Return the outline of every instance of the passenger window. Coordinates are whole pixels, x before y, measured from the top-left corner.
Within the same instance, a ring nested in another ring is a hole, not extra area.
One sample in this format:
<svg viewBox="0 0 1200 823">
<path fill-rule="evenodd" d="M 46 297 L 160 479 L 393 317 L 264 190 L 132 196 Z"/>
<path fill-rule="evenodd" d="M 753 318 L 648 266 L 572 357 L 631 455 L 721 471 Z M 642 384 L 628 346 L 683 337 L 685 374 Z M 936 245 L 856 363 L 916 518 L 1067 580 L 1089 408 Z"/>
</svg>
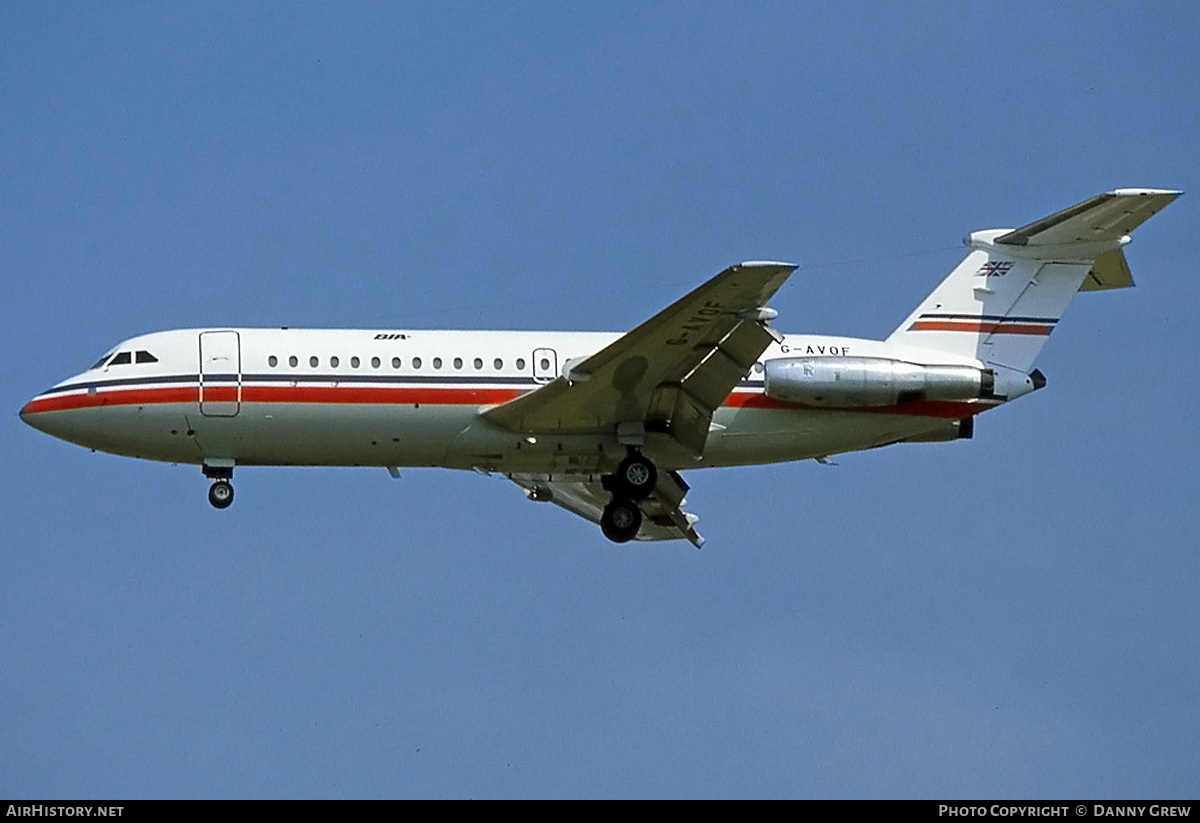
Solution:
<svg viewBox="0 0 1200 823">
<path fill-rule="evenodd" d="M 132 360 L 130 352 L 120 352 L 110 361 L 109 366 L 130 364 Z"/>
<path fill-rule="evenodd" d="M 135 363 L 151 363 L 158 362 L 158 358 L 147 351 L 139 350 L 135 353 Z"/>
<path fill-rule="evenodd" d="M 356 356 L 352 356 L 350 362 L 351 368 L 359 368 L 360 364 L 360 359 Z"/>
<path fill-rule="evenodd" d="M 333 368 L 338 368 L 340 361 L 337 356 L 331 356 L 330 361 L 330 366 Z"/>
<path fill-rule="evenodd" d="M 310 367 L 315 368 L 319 365 L 319 358 L 315 356 L 311 356 L 309 360 Z"/>
<path fill-rule="evenodd" d="M 295 355 L 289 356 L 289 366 L 294 367 L 298 366 L 298 359 Z"/>
<path fill-rule="evenodd" d="M 432 362 L 434 368 L 439 370 L 442 366 L 442 361 L 440 357 L 435 357 Z"/>
<path fill-rule="evenodd" d="M 503 367 L 503 360 L 497 357 L 494 361 L 494 368 L 497 370 L 501 370 Z"/>
<path fill-rule="evenodd" d="M 392 367 L 395 369 L 399 369 L 401 366 L 401 359 L 398 357 L 393 357 L 391 363 Z"/>
<path fill-rule="evenodd" d="M 524 370 L 526 365 L 523 358 L 518 358 L 516 361 L 516 368 L 519 370 Z"/>
<path fill-rule="evenodd" d="M 483 368 L 483 362 L 481 358 L 475 358 L 473 363 L 474 369 L 479 370 Z"/>
<path fill-rule="evenodd" d="M 373 357 L 371 360 L 371 364 L 372 368 L 379 368 L 381 364 L 381 361 L 379 357 Z"/>
<path fill-rule="evenodd" d="M 268 358 L 268 365 L 273 368 L 278 365 L 278 358 L 274 355 L 270 355 Z"/>
<path fill-rule="evenodd" d="M 463 365 L 463 361 L 461 358 L 457 357 L 453 359 L 453 364 L 455 369 L 461 369 Z"/>
<path fill-rule="evenodd" d="M 414 369 L 420 369 L 422 365 L 422 361 L 420 357 L 414 357 L 412 361 L 412 365 Z"/>
</svg>

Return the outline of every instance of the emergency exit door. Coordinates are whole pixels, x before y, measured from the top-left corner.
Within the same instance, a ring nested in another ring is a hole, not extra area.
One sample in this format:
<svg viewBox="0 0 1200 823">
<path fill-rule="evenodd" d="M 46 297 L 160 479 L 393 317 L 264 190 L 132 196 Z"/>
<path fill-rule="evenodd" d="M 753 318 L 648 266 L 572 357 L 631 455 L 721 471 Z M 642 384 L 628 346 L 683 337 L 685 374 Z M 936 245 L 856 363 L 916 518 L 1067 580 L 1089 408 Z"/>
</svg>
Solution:
<svg viewBox="0 0 1200 823">
<path fill-rule="evenodd" d="M 549 348 L 538 348 L 533 351 L 532 363 L 534 379 L 540 383 L 547 383 L 553 381 L 558 375 L 556 350 Z"/>
</svg>

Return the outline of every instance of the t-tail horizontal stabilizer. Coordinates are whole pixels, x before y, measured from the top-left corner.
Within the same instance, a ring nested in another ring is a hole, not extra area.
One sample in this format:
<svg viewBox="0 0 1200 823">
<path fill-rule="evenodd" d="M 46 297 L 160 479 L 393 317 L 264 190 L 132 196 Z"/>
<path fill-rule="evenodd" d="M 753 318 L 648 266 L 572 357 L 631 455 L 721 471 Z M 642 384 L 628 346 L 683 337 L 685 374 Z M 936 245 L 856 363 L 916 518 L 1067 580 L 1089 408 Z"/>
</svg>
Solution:
<svg viewBox="0 0 1200 823">
<path fill-rule="evenodd" d="M 1129 233 L 1179 196 L 1182 192 L 1151 189 L 1120 189 L 1095 197 L 1018 229 L 995 229 L 972 232 L 964 241 L 969 250 L 965 259 L 888 338 L 889 342 L 975 358 L 994 368 L 1010 372 L 1014 379 L 1028 374 L 1035 359 L 1077 291 L 1119 288 L 1133 284 L 1122 248 L 1130 242 Z"/>
</svg>

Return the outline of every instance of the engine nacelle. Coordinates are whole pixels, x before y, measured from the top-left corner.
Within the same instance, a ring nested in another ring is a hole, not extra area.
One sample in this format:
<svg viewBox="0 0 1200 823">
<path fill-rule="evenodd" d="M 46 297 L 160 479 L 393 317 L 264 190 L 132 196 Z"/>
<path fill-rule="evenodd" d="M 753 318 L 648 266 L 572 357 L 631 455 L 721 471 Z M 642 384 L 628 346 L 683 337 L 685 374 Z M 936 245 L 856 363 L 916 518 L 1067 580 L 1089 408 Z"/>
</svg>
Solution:
<svg viewBox="0 0 1200 823">
<path fill-rule="evenodd" d="M 965 401 L 994 397 L 995 380 L 992 370 L 956 365 L 922 365 L 886 358 L 827 356 L 771 359 L 765 362 L 765 392 L 771 398 L 813 406 L 846 408 L 881 407 L 924 400 L 943 401 Z"/>
</svg>

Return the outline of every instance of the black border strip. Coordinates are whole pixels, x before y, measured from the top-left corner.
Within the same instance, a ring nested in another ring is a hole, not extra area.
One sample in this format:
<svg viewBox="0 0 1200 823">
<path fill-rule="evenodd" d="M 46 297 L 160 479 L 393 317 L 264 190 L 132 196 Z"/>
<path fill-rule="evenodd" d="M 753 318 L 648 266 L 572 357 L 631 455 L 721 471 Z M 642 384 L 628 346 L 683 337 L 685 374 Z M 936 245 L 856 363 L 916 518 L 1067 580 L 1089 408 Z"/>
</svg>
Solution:
<svg viewBox="0 0 1200 823">
<path fill-rule="evenodd" d="M 1010 322 L 1022 322 L 1033 323 L 1056 324 L 1060 318 L 1031 317 L 996 315 L 985 315 L 934 313 L 923 313 L 918 319 L 939 319 L 975 321 Z"/>
</svg>

